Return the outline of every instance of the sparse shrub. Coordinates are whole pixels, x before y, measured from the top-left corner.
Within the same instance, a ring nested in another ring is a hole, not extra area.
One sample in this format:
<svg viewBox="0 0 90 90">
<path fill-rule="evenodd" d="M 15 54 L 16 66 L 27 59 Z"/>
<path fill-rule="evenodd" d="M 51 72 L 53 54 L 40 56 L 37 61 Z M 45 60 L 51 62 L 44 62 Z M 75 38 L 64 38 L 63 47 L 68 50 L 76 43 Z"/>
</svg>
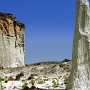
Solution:
<svg viewBox="0 0 90 90">
<path fill-rule="evenodd" d="M 65 67 L 65 64 L 62 63 L 58 66 L 61 67 Z"/>
<path fill-rule="evenodd" d="M 54 87 L 58 87 L 59 83 L 58 82 L 58 78 L 52 78 L 53 87 L 56 88 Z"/>
<path fill-rule="evenodd" d="M 28 78 L 28 80 L 31 79 L 33 79 L 34 74 L 31 74 Z"/>
<path fill-rule="evenodd" d="M 64 81 L 64 84 L 68 84 L 66 83 L 68 82 L 66 78 Z"/>
<path fill-rule="evenodd" d="M 25 66 L 28 66 L 28 64 L 25 64 Z"/>
<path fill-rule="evenodd" d="M 0 77 L 0 82 L 5 80 L 4 79 L 4 78 Z"/>
<path fill-rule="evenodd" d="M 56 88 L 56 86 L 57 88 L 59 84 L 55 82 L 54 82 L 52 87 Z"/>
<path fill-rule="evenodd" d="M 62 76 L 57 77 L 60 79 Z"/>
<path fill-rule="evenodd" d="M 68 80 L 68 78 L 65 78 L 64 83 L 65 84 L 67 84 Z"/>
<path fill-rule="evenodd" d="M 22 80 L 23 83 L 25 80 Z"/>
<path fill-rule="evenodd" d="M 40 61 L 39 63 L 38 61 L 37 65 L 41 65 Z"/>
<path fill-rule="evenodd" d="M 49 79 L 48 78 L 44 78 L 44 81 L 48 81 Z"/>
<path fill-rule="evenodd" d="M 19 80 L 20 78 L 20 77 L 24 76 L 24 73 L 22 71 L 21 73 L 16 75 L 16 79 L 14 80 Z"/>
<path fill-rule="evenodd" d="M 55 81 L 56 80 L 52 79 L 52 83 L 55 83 Z"/>
<path fill-rule="evenodd" d="M 47 78 L 45 75 L 44 78 Z"/>
<path fill-rule="evenodd" d="M 32 90 L 39 90 L 34 86 L 33 86 L 29 89 Z"/>
<path fill-rule="evenodd" d="M 54 80 L 54 81 L 59 79 L 55 77 L 51 79 Z"/>
<path fill-rule="evenodd" d="M 52 67 L 53 68 L 57 66 L 55 63 Z"/>
<path fill-rule="evenodd" d="M 11 75 L 8 79 L 8 80 L 12 81 L 15 80 Z"/>
<path fill-rule="evenodd" d="M 39 84 L 44 84 L 45 82 L 43 80 L 39 80 L 38 83 Z"/>
<path fill-rule="evenodd" d="M 63 85 L 63 83 L 60 84 Z"/>
<path fill-rule="evenodd" d="M 6 75 L 5 79 L 8 78 Z"/>
<path fill-rule="evenodd" d="M 68 64 L 67 63 L 65 69 L 71 70 L 70 69 L 70 65 Z"/>
<path fill-rule="evenodd" d="M 65 74 L 64 79 L 65 77 L 64 84 L 67 84 L 68 80 L 68 76 L 66 75 Z"/>
<path fill-rule="evenodd" d="M 49 89 L 50 89 L 50 86 L 45 86 Z"/>
<path fill-rule="evenodd" d="M 3 66 L 1 66 L 0 69 L 3 69 Z"/>
<path fill-rule="evenodd" d="M 32 78 L 31 80 L 31 84 L 34 85 L 35 82 Z"/>
<path fill-rule="evenodd" d="M 59 83 L 58 85 L 58 81 L 57 83 L 54 79 L 52 82 L 53 84 L 52 88 L 53 87 L 55 87 L 53 88 L 58 87 Z"/>
<path fill-rule="evenodd" d="M 40 72 L 43 72 L 44 70 L 45 69 L 41 69 Z"/>
<path fill-rule="evenodd" d="M 62 62 L 69 62 L 70 60 L 65 58 Z"/>
<path fill-rule="evenodd" d="M 15 85 L 13 89 L 17 88 L 16 87 Z"/>
<path fill-rule="evenodd" d="M 0 84 L 0 90 L 4 90 L 6 88 L 2 86 L 2 84 Z"/>
<path fill-rule="evenodd" d="M 34 68 L 30 69 L 33 70 L 34 70 Z"/>
<path fill-rule="evenodd" d="M 29 89 L 28 85 L 29 84 L 25 82 L 22 86 L 23 89 L 24 87 L 24 90 Z"/>
<path fill-rule="evenodd" d="M 51 72 L 52 73 L 56 72 L 52 69 Z"/>
<path fill-rule="evenodd" d="M 7 81 L 9 80 L 5 80 L 5 83 L 9 82 Z"/>
<path fill-rule="evenodd" d="M 38 76 L 37 72 L 36 74 L 35 72 L 34 76 Z"/>
</svg>

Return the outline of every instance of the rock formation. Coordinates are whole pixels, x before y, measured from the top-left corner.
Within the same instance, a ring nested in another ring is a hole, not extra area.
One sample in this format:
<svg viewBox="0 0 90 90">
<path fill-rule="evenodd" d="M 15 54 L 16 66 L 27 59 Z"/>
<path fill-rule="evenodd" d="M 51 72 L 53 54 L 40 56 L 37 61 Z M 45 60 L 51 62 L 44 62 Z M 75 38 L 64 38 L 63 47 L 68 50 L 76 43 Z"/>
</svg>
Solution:
<svg viewBox="0 0 90 90">
<path fill-rule="evenodd" d="M 0 67 L 4 67 L 4 68 L 8 67 L 12 67 L 12 68 L 20 66 L 24 66 L 25 62 L 24 61 L 24 28 L 25 28 L 24 24 L 19 22 L 20 21 L 15 21 L 15 17 L 11 14 L 10 13 L 6 13 L 0 12 Z"/>
<path fill-rule="evenodd" d="M 77 0 L 76 9 L 76 17 L 75 28 L 74 37 L 73 46 L 72 61 L 72 67 L 69 78 L 66 90 L 90 90 L 90 15 L 89 8 L 89 4 L 88 0 Z"/>
</svg>

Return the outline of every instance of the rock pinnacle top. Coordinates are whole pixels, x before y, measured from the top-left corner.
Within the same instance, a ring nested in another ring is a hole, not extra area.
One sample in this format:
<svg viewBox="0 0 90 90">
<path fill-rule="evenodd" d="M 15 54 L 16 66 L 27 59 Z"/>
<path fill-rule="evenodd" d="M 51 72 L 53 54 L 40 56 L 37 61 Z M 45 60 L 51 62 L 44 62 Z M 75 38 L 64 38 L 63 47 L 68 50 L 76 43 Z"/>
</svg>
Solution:
<svg viewBox="0 0 90 90">
<path fill-rule="evenodd" d="M 87 3 L 89 1 L 87 0 L 77 0 L 77 2 Z"/>
</svg>

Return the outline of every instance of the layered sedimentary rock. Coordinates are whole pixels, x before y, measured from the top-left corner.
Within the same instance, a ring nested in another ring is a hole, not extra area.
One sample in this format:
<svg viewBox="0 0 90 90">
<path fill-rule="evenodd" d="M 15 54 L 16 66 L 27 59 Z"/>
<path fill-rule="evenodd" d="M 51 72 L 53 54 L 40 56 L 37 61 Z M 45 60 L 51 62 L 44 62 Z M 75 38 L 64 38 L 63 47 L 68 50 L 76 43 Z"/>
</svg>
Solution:
<svg viewBox="0 0 90 90">
<path fill-rule="evenodd" d="M 77 0 L 76 9 L 76 17 L 75 28 L 74 37 L 73 46 L 72 61 L 72 67 L 69 78 L 67 86 L 67 90 L 90 90 L 90 15 L 89 8 L 89 4 L 88 0 Z"/>
<path fill-rule="evenodd" d="M 20 21 L 15 21 L 15 18 L 12 14 L 8 13 L 4 13 L 0 12 L 0 68 L 2 65 L 5 69 L 6 67 L 10 67 L 14 68 L 12 67 L 24 66 L 25 62 L 24 61 L 24 28 L 25 28 L 24 24 L 19 22 Z"/>
</svg>

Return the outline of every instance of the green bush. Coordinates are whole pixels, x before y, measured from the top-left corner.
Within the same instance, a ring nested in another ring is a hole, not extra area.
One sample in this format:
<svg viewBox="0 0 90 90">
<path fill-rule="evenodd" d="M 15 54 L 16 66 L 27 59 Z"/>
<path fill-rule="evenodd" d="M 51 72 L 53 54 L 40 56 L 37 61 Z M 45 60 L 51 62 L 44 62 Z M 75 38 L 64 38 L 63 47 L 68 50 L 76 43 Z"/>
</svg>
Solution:
<svg viewBox="0 0 90 90">
<path fill-rule="evenodd" d="M 39 80 L 38 83 L 39 84 L 44 84 L 45 82 L 43 80 Z"/>
<path fill-rule="evenodd" d="M 22 88 L 24 88 L 28 87 L 28 83 L 25 82 L 22 86 Z"/>
<path fill-rule="evenodd" d="M 65 78 L 64 83 L 65 84 L 67 84 L 68 80 L 68 78 L 66 74 L 64 77 Z"/>
<path fill-rule="evenodd" d="M 5 83 L 9 82 L 7 81 L 9 80 L 5 80 Z"/>
<path fill-rule="evenodd" d="M 31 84 L 34 85 L 35 82 L 32 78 L 31 80 Z"/>
<path fill-rule="evenodd" d="M 44 78 L 44 81 L 48 81 L 49 79 L 48 78 Z"/>
<path fill-rule="evenodd" d="M 64 84 L 67 84 L 68 81 L 66 80 L 68 79 L 64 80 Z"/>
<path fill-rule="evenodd" d="M 54 88 L 58 87 L 59 84 L 55 82 L 54 81 L 53 86 Z"/>
<path fill-rule="evenodd" d="M 0 82 L 5 80 L 4 79 L 4 78 L 0 77 Z"/>
</svg>

